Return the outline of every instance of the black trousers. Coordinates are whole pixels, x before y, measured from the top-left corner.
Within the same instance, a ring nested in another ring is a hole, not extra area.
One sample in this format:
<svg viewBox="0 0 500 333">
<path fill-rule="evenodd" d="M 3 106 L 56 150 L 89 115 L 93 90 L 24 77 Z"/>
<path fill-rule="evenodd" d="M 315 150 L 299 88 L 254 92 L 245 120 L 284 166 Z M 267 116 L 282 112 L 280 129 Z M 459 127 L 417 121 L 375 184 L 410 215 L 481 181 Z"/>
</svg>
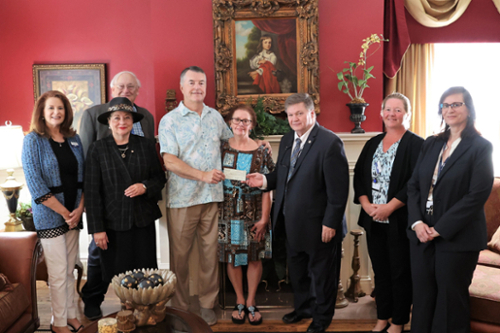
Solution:
<svg viewBox="0 0 500 333">
<path fill-rule="evenodd" d="M 87 273 L 87 281 L 81 290 L 82 294 L 82 299 L 86 306 L 95 307 L 99 307 L 103 301 L 109 285 L 111 281 L 104 281 L 102 272 L 101 267 L 101 261 L 99 249 L 96 245 L 93 239 L 89 245 L 89 249 Z"/>
<path fill-rule="evenodd" d="M 425 333 L 470 333 L 469 289 L 480 251 L 454 252 L 443 252 L 436 248 L 436 242 L 442 241 L 438 238 L 429 243 L 410 244 L 414 300 L 413 300 L 412 323 L 412 332 Z"/>
<path fill-rule="evenodd" d="M 406 236 L 400 237 L 390 236 L 390 225 L 376 222 L 371 222 L 370 232 L 367 236 L 367 241 L 369 253 L 375 275 L 377 318 L 381 320 L 386 320 L 392 318 L 393 323 L 399 325 L 403 325 L 409 322 L 409 318 L 412 301 L 412 288 L 410 258 L 409 242 Z"/>
<path fill-rule="evenodd" d="M 289 270 L 291 283 L 294 293 L 294 307 L 296 312 L 301 315 L 308 316 L 312 316 L 314 322 L 327 326 L 331 323 L 335 311 L 335 307 L 340 271 L 342 242 L 334 239 L 332 244 L 325 247 L 321 247 L 315 250 L 307 251 L 296 251 L 287 244 Z"/>
</svg>

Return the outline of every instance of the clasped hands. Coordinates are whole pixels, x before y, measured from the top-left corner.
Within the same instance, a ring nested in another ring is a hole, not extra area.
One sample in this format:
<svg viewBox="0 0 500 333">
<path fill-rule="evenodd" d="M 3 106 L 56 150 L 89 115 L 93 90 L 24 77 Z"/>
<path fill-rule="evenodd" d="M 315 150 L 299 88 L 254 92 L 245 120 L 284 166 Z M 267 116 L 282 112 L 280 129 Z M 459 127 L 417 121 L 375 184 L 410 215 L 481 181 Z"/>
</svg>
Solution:
<svg viewBox="0 0 500 333">
<path fill-rule="evenodd" d="M 425 243 L 431 241 L 435 238 L 440 236 L 440 234 L 433 228 L 435 227 L 430 227 L 425 223 L 422 222 L 415 225 L 414 230 L 420 242 Z"/>
</svg>

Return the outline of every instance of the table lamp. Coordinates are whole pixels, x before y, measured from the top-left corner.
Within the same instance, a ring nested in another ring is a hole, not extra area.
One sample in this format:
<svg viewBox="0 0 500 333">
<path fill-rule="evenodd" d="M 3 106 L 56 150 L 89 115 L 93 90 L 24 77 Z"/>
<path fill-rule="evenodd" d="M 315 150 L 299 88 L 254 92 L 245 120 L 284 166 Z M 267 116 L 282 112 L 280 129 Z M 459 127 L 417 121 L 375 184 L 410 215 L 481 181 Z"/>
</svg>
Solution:
<svg viewBox="0 0 500 333">
<path fill-rule="evenodd" d="M 0 126 L 0 170 L 7 170 L 7 178 L 4 184 L 0 184 L 0 188 L 6 199 L 8 208 L 10 213 L 10 219 L 5 224 L 5 231 L 23 231 L 22 222 L 16 218 L 16 212 L 20 191 L 23 185 L 15 180 L 13 168 L 18 168 L 22 166 L 21 157 L 24 134 L 21 126 L 13 126 L 10 121 L 6 121 L 4 126 Z"/>
</svg>

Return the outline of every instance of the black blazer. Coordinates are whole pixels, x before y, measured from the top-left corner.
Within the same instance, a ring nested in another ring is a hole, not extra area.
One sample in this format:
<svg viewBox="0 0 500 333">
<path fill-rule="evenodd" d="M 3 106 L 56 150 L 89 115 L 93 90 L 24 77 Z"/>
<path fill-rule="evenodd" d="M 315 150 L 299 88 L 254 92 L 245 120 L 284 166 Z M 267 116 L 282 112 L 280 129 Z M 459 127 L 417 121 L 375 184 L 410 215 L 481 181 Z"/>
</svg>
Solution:
<svg viewBox="0 0 500 333">
<path fill-rule="evenodd" d="M 493 182 L 492 147 L 491 143 L 479 135 L 463 138 L 448 160 L 440 173 L 433 191 L 433 215 L 428 217 L 425 213 L 428 195 L 439 154 L 446 141 L 436 136 L 429 137 L 424 144 L 412 177 L 408 183 L 408 206 L 409 216 L 407 232 L 410 240 L 416 244 L 420 241 L 410 227 L 415 222 L 420 220 L 435 228 L 441 236 L 435 239 L 436 250 L 447 251 L 478 251 L 485 248 L 487 237 L 484 205 L 490 194 Z"/>
<path fill-rule="evenodd" d="M 105 138 L 111 134 L 110 126 L 99 123 L 97 119 L 100 115 L 108 111 L 109 103 L 104 103 L 106 104 L 97 105 L 85 110 L 82 116 L 78 132 L 80 136 L 83 146 L 85 156 L 91 144 L 96 141 Z M 150 112 L 146 109 L 138 106 L 134 104 L 138 113 L 142 114 L 144 117 L 140 122 L 145 137 L 154 141 L 154 133 L 155 129 L 154 124 L 154 118 Z"/>
<path fill-rule="evenodd" d="M 389 218 L 390 235 L 394 237 L 406 237 L 406 230 L 408 221 L 407 198 L 407 183 L 412 174 L 418 158 L 421 147 L 424 141 L 421 137 L 407 130 L 402 137 L 398 147 L 392 168 L 389 187 L 387 195 L 387 202 L 395 198 L 406 204 L 392 213 Z M 371 203 L 373 202 L 372 191 L 372 177 L 371 173 L 373 157 L 378 146 L 385 136 L 385 132 L 372 138 L 365 145 L 357 161 L 354 172 L 354 204 L 360 204 L 359 197 L 366 195 Z M 358 224 L 364 228 L 369 235 L 373 220 L 362 208 L 359 217 Z"/>
<path fill-rule="evenodd" d="M 294 136 L 294 130 L 283 136 L 280 145 L 279 154 L 275 170 L 266 176 L 269 190 L 276 189 L 276 196 L 273 214 L 273 230 L 277 229 L 280 223 L 285 222 L 287 241 L 295 250 L 314 249 L 321 245 L 328 246 L 336 241 L 341 241 L 345 228 L 345 219 L 344 215 L 349 189 L 349 173 L 342 140 L 331 131 L 326 129 L 318 124 L 315 124 L 296 163 L 294 172 L 287 184 L 287 179 Z M 333 241 L 327 244 L 321 243 L 322 225 L 336 229 L 336 235 Z"/>
<path fill-rule="evenodd" d="M 166 182 L 165 173 L 162 169 L 153 141 L 131 134 L 129 141 L 129 151 L 130 155 L 126 166 L 120 155 L 116 143 L 111 135 L 95 142 L 91 145 L 87 154 L 84 186 L 86 211 L 88 227 L 88 232 L 92 234 L 110 229 L 120 231 L 130 230 L 133 224 L 139 227 L 144 227 L 153 222 L 162 215 L 157 203 L 161 195 L 161 191 Z M 137 197 L 131 198 L 124 196 L 124 190 L 134 183 L 143 183 L 147 188 L 146 194 Z"/>
</svg>

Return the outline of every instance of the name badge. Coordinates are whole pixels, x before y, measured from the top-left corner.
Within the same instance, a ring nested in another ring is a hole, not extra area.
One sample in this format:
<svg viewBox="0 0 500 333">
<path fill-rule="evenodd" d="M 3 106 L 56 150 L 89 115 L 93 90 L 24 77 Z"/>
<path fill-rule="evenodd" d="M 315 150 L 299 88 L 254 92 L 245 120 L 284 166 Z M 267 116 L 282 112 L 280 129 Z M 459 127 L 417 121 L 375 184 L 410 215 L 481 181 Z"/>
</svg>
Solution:
<svg viewBox="0 0 500 333">
<path fill-rule="evenodd" d="M 77 142 L 71 141 L 71 145 L 77 147 L 79 146 Z"/>
<path fill-rule="evenodd" d="M 229 168 L 224 168 L 224 170 L 223 171 L 226 179 L 230 180 L 245 181 L 246 179 L 246 171 L 242 170 L 231 169 Z"/>
<path fill-rule="evenodd" d="M 379 182 L 378 183 L 377 179 L 374 179 L 372 185 L 372 189 L 376 191 L 380 191 L 381 190 L 381 186 Z"/>
</svg>

